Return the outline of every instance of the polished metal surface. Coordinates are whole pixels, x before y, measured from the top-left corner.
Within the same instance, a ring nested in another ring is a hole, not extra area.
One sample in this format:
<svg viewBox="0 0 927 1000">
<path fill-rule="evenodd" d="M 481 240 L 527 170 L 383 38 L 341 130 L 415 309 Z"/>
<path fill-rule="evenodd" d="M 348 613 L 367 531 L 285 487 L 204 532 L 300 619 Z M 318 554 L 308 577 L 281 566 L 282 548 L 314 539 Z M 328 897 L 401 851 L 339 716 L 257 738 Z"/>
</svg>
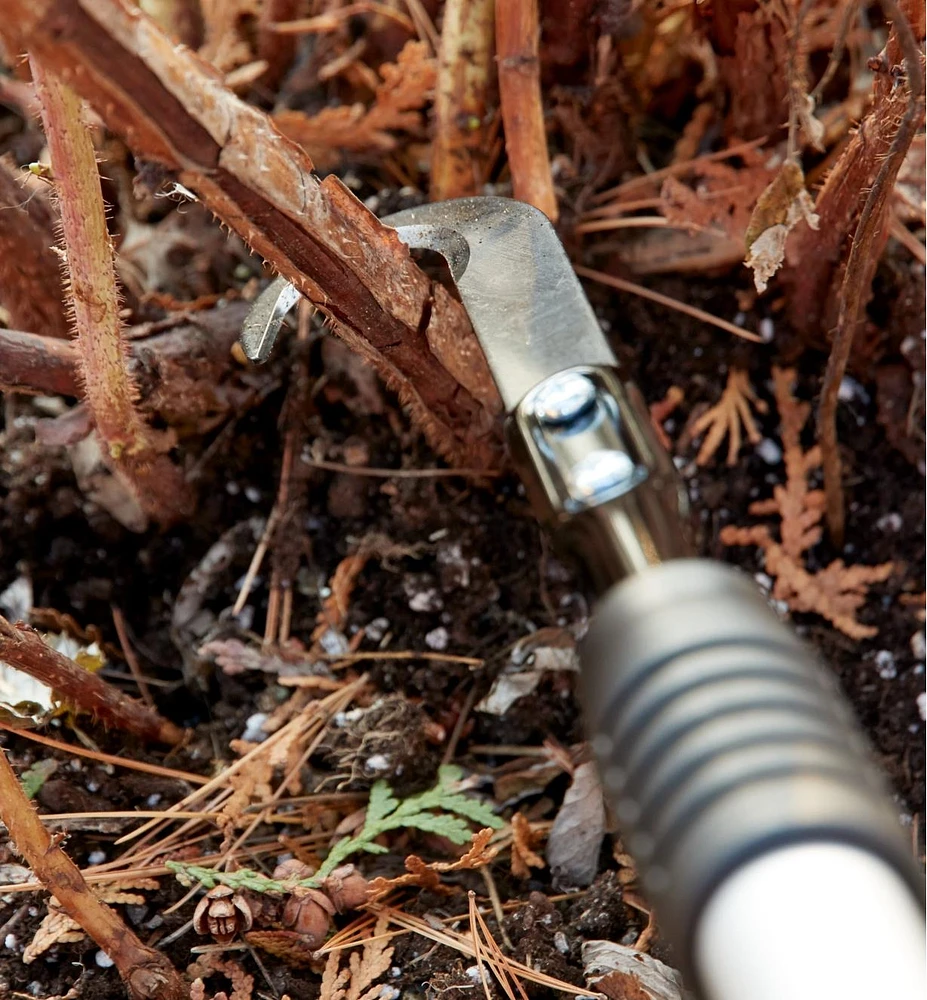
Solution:
<svg viewBox="0 0 927 1000">
<path fill-rule="evenodd" d="M 552 426 L 573 422 L 589 411 L 596 399 L 596 390 L 594 385 L 583 373 L 567 372 L 552 377 L 534 391 L 532 402 L 535 414 L 542 423 Z"/>
<path fill-rule="evenodd" d="M 269 358 L 281 326 L 287 314 L 299 300 L 300 294 L 297 289 L 283 278 L 278 277 L 256 298 L 245 320 L 240 339 L 241 346 L 249 360 L 256 363 L 263 363 Z"/>
<path fill-rule="evenodd" d="M 398 229 L 401 238 L 411 246 L 438 250 L 447 260 L 461 299 L 479 339 L 507 411 L 511 411 L 534 386 L 563 369 L 579 365 L 611 365 L 616 362 L 552 224 L 540 211 L 526 204 L 505 198 L 478 197 L 430 204 L 391 215 L 381 221 Z M 469 248 L 466 260 L 460 252 L 460 240 Z M 456 234 L 452 242 L 447 239 L 448 232 Z"/>
</svg>

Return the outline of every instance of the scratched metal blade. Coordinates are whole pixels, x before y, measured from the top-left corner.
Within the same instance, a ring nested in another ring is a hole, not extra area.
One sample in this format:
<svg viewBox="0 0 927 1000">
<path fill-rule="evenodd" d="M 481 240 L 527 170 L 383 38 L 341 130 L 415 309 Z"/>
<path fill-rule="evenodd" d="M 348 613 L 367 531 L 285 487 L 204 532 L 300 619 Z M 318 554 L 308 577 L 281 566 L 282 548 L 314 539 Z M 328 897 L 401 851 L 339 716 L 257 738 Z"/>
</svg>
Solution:
<svg viewBox="0 0 927 1000">
<path fill-rule="evenodd" d="M 281 326 L 287 314 L 299 300 L 300 294 L 297 289 L 283 278 L 278 277 L 256 298 L 245 320 L 240 339 L 241 346 L 249 360 L 256 363 L 264 363 L 270 355 Z"/>
<path fill-rule="evenodd" d="M 388 216 L 381 221 L 399 229 L 400 237 L 411 246 L 432 249 L 444 254 L 508 412 L 512 410 L 531 388 L 547 377 L 577 365 L 615 365 L 615 360 L 579 281 L 552 225 L 542 213 L 527 204 L 503 198 L 475 197 L 427 205 Z M 467 254 L 460 248 L 465 241 Z"/>
</svg>

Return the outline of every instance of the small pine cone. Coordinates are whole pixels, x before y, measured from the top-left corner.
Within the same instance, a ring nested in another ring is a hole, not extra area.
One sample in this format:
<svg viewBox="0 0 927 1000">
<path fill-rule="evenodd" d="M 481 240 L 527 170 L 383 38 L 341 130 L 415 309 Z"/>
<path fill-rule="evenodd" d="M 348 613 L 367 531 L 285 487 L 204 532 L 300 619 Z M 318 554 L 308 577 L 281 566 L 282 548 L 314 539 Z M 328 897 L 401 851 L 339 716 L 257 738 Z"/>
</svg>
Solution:
<svg viewBox="0 0 927 1000">
<path fill-rule="evenodd" d="M 369 892 L 369 883 L 355 868 L 351 863 L 334 869 L 328 877 L 322 882 L 320 887 L 331 899 L 338 914 L 362 906 L 367 900 Z"/>
<path fill-rule="evenodd" d="M 335 911 L 334 905 L 328 897 L 318 890 L 306 888 L 297 888 L 291 894 L 285 906 L 282 919 L 285 926 L 304 936 L 308 945 L 314 949 L 323 943 L 331 923 L 331 918 Z"/>
<path fill-rule="evenodd" d="M 291 858 L 278 864 L 274 870 L 272 876 L 273 879 L 279 881 L 285 881 L 289 879 L 294 879 L 298 880 L 311 877 L 314 873 L 314 869 L 295 858 Z"/>
<path fill-rule="evenodd" d="M 229 944 L 239 931 L 243 933 L 250 929 L 253 921 L 252 912 L 244 898 L 228 886 L 218 885 L 209 890 L 199 902 L 194 913 L 193 922 L 195 931 L 201 935 L 212 935 L 219 944 Z"/>
</svg>

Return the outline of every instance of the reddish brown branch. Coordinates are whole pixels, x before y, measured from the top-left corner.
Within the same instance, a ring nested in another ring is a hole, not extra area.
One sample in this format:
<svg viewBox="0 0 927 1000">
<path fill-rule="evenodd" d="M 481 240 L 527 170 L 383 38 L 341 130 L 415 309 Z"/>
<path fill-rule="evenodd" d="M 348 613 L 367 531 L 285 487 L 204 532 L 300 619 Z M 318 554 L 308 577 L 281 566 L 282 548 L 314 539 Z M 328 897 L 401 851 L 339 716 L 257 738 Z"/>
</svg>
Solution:
<svg viewBox="0 0 927 1000">
<path fill-rule="evenodd" d="M 25 794 L 5 754 L 0 749 L 0 818 L 6 826 L 13 842 L 36 876 L 69 916 L 76 921 L 113 961 L 134 1000 L 188 1000 L 189 994 L 180 976 L 166 956 L 143 944 L 134 933 L 113 910 L 95 896 L 75 865 L 49 833 Z"/>
<path fill-rule="evenodd" d="M 135 406 L 138 391 L 127 365 L 127 349 L 123 333 L 112 243 L 109 235 L 93 144 L 81 116 L 81 103 L 78 96 L 35 58 L 30 59 L 33 77 L 42 107 L 42 118 L 54 174 L 66 251 L 70 302 L 73 312 L 82 386 L 107 463 L 123 479 L 147 515 L 166 525 L 192 510 L 192 495 L 179 469 L 158 447 L 154 435 Z"/>
<path fill-rule="evenodd" d="M 0 302 L 8 312 L 12 325 L 34 331 L 48 337 L 65 338 L 69 335 L 68 322 L 62 298 L 61 267 L 54 248 L 56 241 L 53 231 L 51 213 L 45 210 L 44 201 L 34 198 L 33 212 L 28 210 L 31 195 L 0 162 Z"/>
<path fill-rule="evenodd" d="M 93 716 L 104 724 L 130 732 L 142 739 L 175 745 L 184 738 L 183 730 L 144 705 L 124 695 L 97 675 L 84 669 L 46 644 L 35 630 L 23 624 L 12 625 L 0 615 L 0 660 L 30 675 L 52 689 L 59 697 Z"/>
<path fill-rule="evenodd" d="M 817 232 L 801 225 L 791 234 L 786 251 L 786 263 L 780 278 L 788 287 L 787 305 L 791 324 L 796 330 L 815 336 L 835 327 L 840 309 L 843 271 L 865 201 L 865 193 L 869 191 L 895 140 L 899 123 L 910 106 L 910 91 L 902 84 L 897 86 L 889 71 L 902 57 L 897 31 L 893 31 L 873 86 L 873 105 L 831 170 L 816 198 L 815 209 L 820 221 Z M 867 263 L 869 274 L 860 276 L 862 292 L 868 297 L 872 277 L 880 254 L 876 251 Z M 910 23 L 916 24 L 923 15 L 921 5 L 905 2 L 903 11 Z M 887 239 L 887 227 L 883 227 L 881 239 Z"/>
<path fill-rule="evenodd" d="M 558 208 L 554 192 L 544 124 L 540 82 L 538 0 L 500 0 L 496 8 L 496 29 L 500 96 L 507 154 L 511 172 L 515 198 L 533 204 L 553 220 L 557 218 Z"/>
<path fill-rule="evenodd" d="M 248 376 L 234 361 L 231 353 L 249 306 L 245 303 L 231 303 L 223 308 L 200 311 L 196 316 L 127 328 L 126 335 L 129 345 L 129 368 L 139 389 L 138 407 L 148 416 L 155 416 L 180 432 L 195 430 L 198 434 L 208 430 L 229 413 L 246 404 L 255 391 L 241 379 Z M 72 342 L 56 340 L 21 331 L 0 329 L 0 390 L 81 397 L 77 350 Z"/>
<path fill-rule="evenodd" d="M 7 0 L 1 31 L 14 47 L 28 48 L 90 102 L 109 128 L 123 136 L 137 158 L 154 161 L 173 174 L 258 253 L 333 320 L 336 331 L 397 389 L 438 450 L 467 464 L 490 467 L 498 461 L 500 446 L 494 417 L 500 408 L 496 391 L 462 307 L 420 271 L 393 231 L 383 226 L 333 176 L 319 182 L 304 151 L 281 136 L 266 114 L 241 102 L 217 80 L 214 72 L 190 52 L 178 48 L 149 20 L 123 0 Z"/>
<path fill-rule="evenodd" d="M 487 94 L 492 63 L 494 0 L 448 0 L 444 11 L 434 108 L 435 114 L 435 131 L 432 147 L 430 196 L 435 201 L 477 194 L 487 151 Z"/>
<path fill-rule="evenodd" d="M 887 230 L 886 215 L 897 175 L 912 142 L 925 117 L 925 88 L 921 54 L 907 18 L 895 0 L 881 0 L 884 10 L 893 23 L 893 31 L 903 56 L 907 80 L 907 107 L 896 129 L 886 156 L 882 159 L 865 201 L 854 235 L 841 286 L 837 327 L 822 386 L 817 433 L 822 453 L 828 530 L 835 544 L 842 545 L 845 525 L 845 510 L 836 420 L 840 385 L 844 376 L 855 333 L 860 320 L 864 299 L 871 285 L 882 239 Z M 878 102 L 873 114 L 881 114 Z"/>
</svg>

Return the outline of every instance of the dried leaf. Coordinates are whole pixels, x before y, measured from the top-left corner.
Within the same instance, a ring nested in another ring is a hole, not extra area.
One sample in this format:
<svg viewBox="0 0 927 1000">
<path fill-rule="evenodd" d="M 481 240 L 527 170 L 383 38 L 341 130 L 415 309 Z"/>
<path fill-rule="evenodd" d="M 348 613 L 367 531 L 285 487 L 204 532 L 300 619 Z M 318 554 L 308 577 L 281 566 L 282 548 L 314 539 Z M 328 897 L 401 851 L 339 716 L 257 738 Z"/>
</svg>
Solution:
<svg viewBox="0 0 927 1000">
<path fill-rule="evenodd" d="M 566 793 L 549 835 L 546 856 L 551 869 L 553 885 L 559 889 L 585 887 L 591 884 L 598 870 L 599 853 L 606 830 L 605 808 L 596 765 L 591 761 L 576 766 L 571 784 Z"/>
<path fill-rule="evenodd" d="M 795 612 L 811 612 L 821 615 L 850 637 L 860 639 L 874 636 L 878 630 L 857 621 L 856 613 L 866 600 L 868 589 L 872 584 L 886 580 L 894 569 L 891 562 L 873 566 L 846 566 L 842 560 L 835 560 L 822 570 L 810 574 L 805 567 L 805 554 L 821 537 L 820 521 L 823 515 L 823 492 L 808 488 L 808 475 L 821 465 L 820 449 L 815 447 L 806 452 L 801 447 L 800 434 L 810 412 L 810 405 L 796 401 L 791 392 L 794 371 L 774 369 L 774 386 L 781 423 L 781 435 L 787 479 L 785 485 L 776 485 L 772 498 L 750 504 L 750 513 L 779 517 L 779 541 L 766 525 L 743 527 L 729 525 L 720 532 L 720 540 L 727 545 L 754 545 L 764 550 L 766 571 L 775 581 L 771 596 L 786 603 Z"/>
<path fill-rule="evenodd" d="M 692 1000 L 692 996 L 685 990 L 682 978 L 678 971 L 658 960 L 635 949 L 604 940 L 589 940 L 582 945 L 582 956 L 587 982 L 611 1000 Z"/>
<path fill-rule="evenodd" d="M 756 289 L 761 293 L 766 290 L 769 279 L 779 270 L 784 258 L 786 241 L 789 234 L 803 218 L 813 230 L 818 230 L 819 218 L 814 211 L 814 203 L 805 186 L 804 174 L 799 164 L 790 158 L 784 162 L 779 173 L 759 198 L 748 225 L 745 240 L 747 251 L 745 264 L 753 270 Z"/>
<path fill-rule="evenodd" d="M 691 428 L 692 437 L 708 431 L 696 458 L 696 465 L 705 465 L 716 453 L 726 435 L 729 439 L 727 461 L 728 466 L 735 465 L 742 443 L 742 437 L 744 433 L 750 442 L 755 444 L 762 440 L 751 410 L 751 403 L 758 412 L 765 413 L 767 409 L 766 403 L 758 399 L 751 385 L 746 371 L 732 368 L 729 373 L 726 386 L 718 403 L 702 415 Z"/>
<path fill-rule="evenodd" d="M 517 643 L 513 649 L 508 662 L 495 680 L 489 692 L 475 707 L 477 711 L 499 716 L 504 716 L 515 702 L 534 691 L 546 672 L 578 671 L 575 637 L 568 630 L 560 628 L 545 628 L 533 633 Z"/>
</svg>

